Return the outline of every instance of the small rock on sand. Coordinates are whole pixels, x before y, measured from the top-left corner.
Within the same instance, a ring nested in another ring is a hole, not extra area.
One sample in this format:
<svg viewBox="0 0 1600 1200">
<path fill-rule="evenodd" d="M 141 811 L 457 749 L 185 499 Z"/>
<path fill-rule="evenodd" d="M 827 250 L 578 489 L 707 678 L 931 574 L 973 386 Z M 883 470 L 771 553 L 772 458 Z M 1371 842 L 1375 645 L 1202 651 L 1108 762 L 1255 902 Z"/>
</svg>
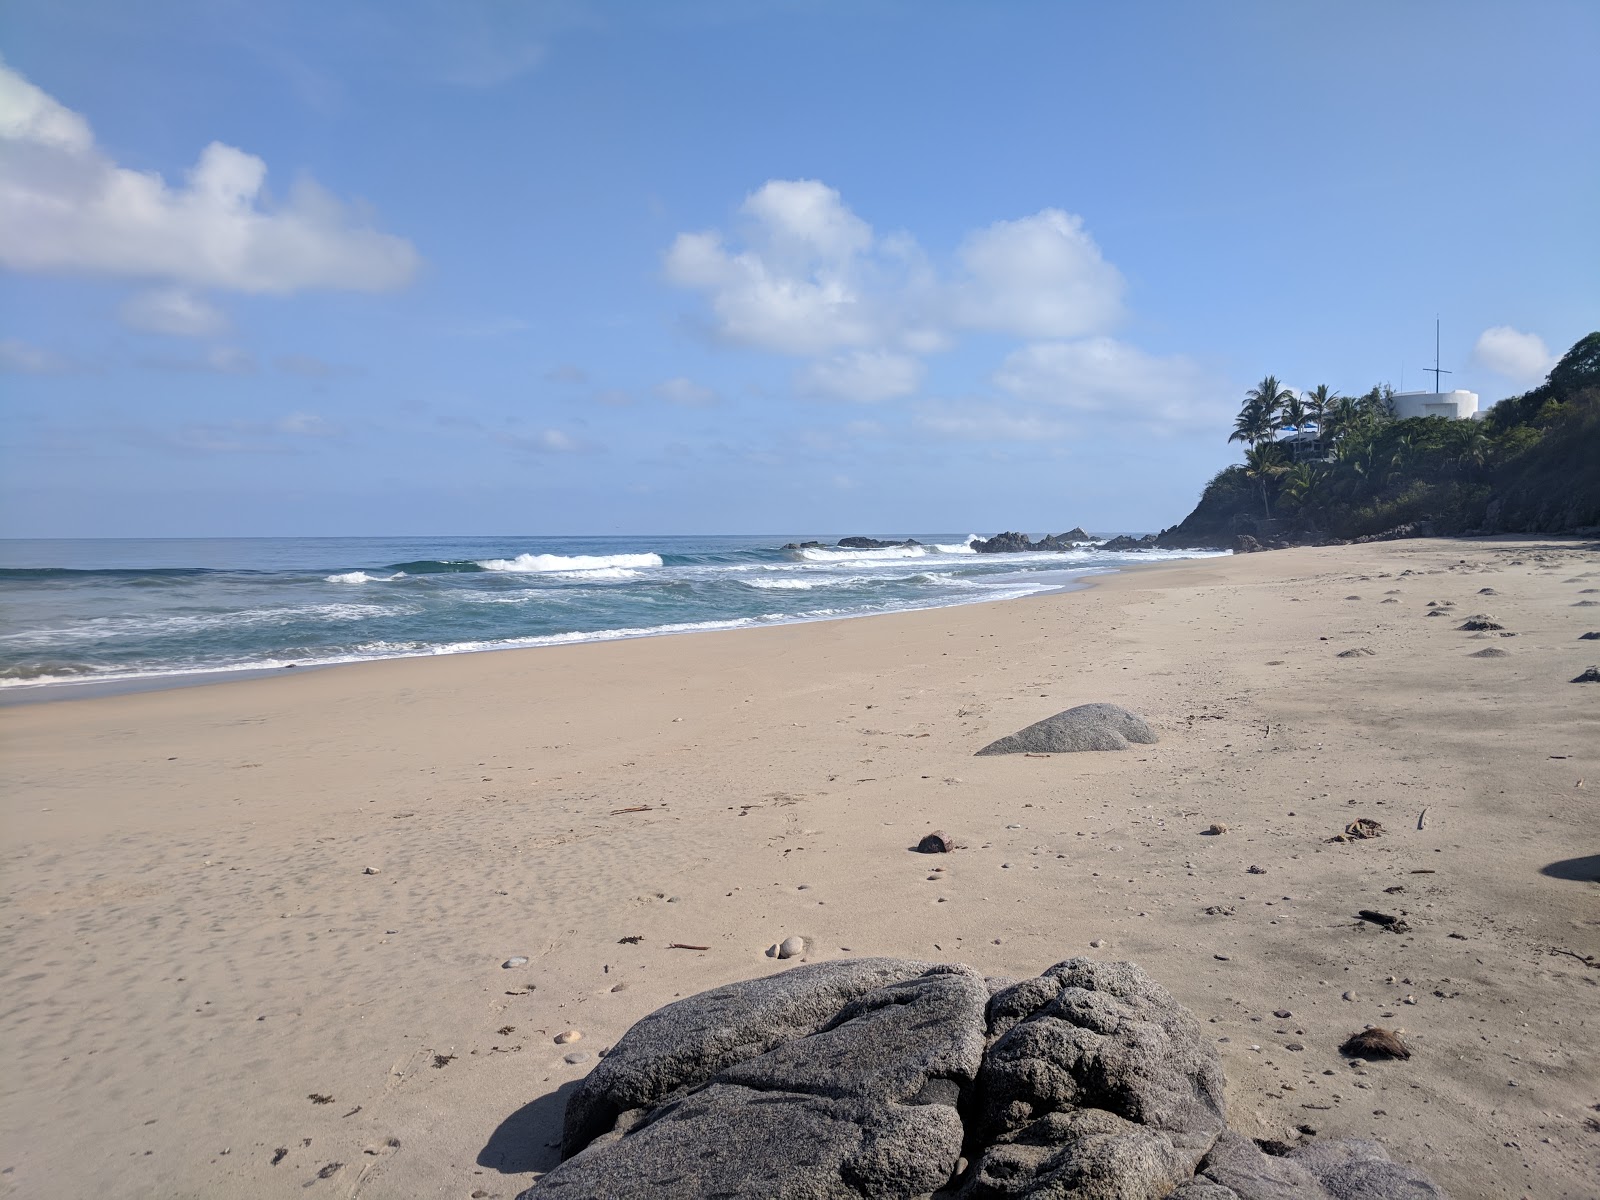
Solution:
<svg viewBox="0 0 1600 1200">
<path fill-rule="evenodd" d="M 379 871 L 378 867 L 368 866 L 363 869 L 363 874 L 368 875 L 377 875 Z"/>
<path fill-rule="evenodd" d="M 1469 656 L 1476 658 L 1501 658 L 1509 656 L 1507 651 L 1494 647 L 1489 647 L 1476 652 Z"/>
<path fill-rule="evenodd" d="M 1090 947 L 1097 949 L 1104 948 L 1106 944 L 1105 939 L 1095 939 L 1090 942 Z"/>
<path fill-rule="evenodd" d="M 1212 824 L 1204 831 L 1206 835 L 1219 836 L 1229 832 L 1229 827 L 1226 823 L 1217 822 Z"/>
<path fill-rule="evenodd" d="M 1337 657 L 1344 658 L 1354 658 L 1366 656 L 1374 656 L 1376 652 L 1368 648 L 1361 647 L 1346 650 L 1338 653 Z"/>
<path fill-rule="evenodd" d="M 576 1065 L 590 1061 L 591 1055 L 587 1052 L 579 1051 L 575 1051 L 564 1056 L 563 1061 L 570 1065 Z"/>
<path fill-rule="evenodd" d="M 798 936 L 791 935 L 780 943 L 777 948 L 777 957 L 781 959 L 787 959 L 800 956 L 805 952 L 806 946 L 804 939 Z"/>
<path fill-rule="evenodd" d="M 556 1035 L 554 1039 L 555 1044 L 562 1045 L 570 1044 L 581 1040 L 583 1036 L 582 1032 L 576 1029 L 570 1029 Z"/>
<path fill-rule="evenodd" d="M 915 850 L 922 853 L 949 853 L 958 847 L 954 839 L 941 830 L 936 830 L 922 837 Z"/>
<path fill-rule="evenodd" d="M 528 957 L 519 955 L 510 957 L 502 963 L 502 969 L 512 969 L 522 967 L 527 965 L 529 961 Z"/>
<path fill-rule="evenodd" d="M 975 753 L 980 756 L 1020 753 L 1048 754 L 1086 751 L 1127 750 L 1130 743 L 1152 744 L 1158 741 L 1158 735 L 1142 717 L 1116 705 L 1092 702 L 1063 711 L 989 744 Z"/>
<path fill-rule="evenodd" d="M 1580 635 L 1580 640 L 1600 640 L 1600 631 L 1590 631 Z"/>
<path fill-rule="evenodd" d="M 1592 665 L 1570 681 L 1576 683 L 1589 682 L 1600 682 L 1600 667 Z"/>
</svg>

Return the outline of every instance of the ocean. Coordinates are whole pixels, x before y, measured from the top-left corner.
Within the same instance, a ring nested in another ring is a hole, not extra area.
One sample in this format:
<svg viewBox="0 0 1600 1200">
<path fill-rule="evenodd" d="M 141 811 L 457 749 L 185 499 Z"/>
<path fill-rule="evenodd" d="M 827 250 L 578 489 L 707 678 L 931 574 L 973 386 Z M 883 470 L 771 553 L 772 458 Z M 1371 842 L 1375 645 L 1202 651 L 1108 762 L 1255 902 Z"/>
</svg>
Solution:
<svg viewBox="0 0 1600 1200">
<path fill-rule="evenodd" d="M 866 550 L 781 548 L 812 537 L 521 537 L 0 540 L 0 689 L 67 690 L 86 683 L 160 686 L 212 675 L 830 619 L 1013 598 L 1069 587 L 1086 576 L 1135 562 L 1201 556 L 1190 551 L 1105 552 L 1089 544 L 1064 553 L 977 555 L 966 545 L 974 535 L 913 535 L 921 546 Z"/>
</svg>

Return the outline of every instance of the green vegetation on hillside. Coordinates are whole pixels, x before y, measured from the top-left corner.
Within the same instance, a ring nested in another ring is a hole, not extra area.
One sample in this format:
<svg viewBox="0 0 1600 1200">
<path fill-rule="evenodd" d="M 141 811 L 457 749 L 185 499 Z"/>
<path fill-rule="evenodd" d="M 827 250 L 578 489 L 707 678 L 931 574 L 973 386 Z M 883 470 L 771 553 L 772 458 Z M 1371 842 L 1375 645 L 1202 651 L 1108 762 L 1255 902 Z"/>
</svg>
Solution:
<svg viewBox="0 0 1600 1200">
<path fill-rule="evenodd" d="M 1168 545 L 1227 545 L 1239 533 L 1297 541 L 1358 538 L 1416 524 L 1441 534 L 1481 531 L 1559 532 L 1600 525 L 1600 331 L 1584 337 L 1565 354 L 1538 388 L 1495 404 L 1480 419 L 1394 418 L 1388 385 L 1381 385 L 1358 397 L 1341 396 L 1324 386 L 1296 396 L 1270 375 L 1250 391 L 1228 440 L 1246 442 L 1245 463 L 1225 468 L 1208 485 L 1195 511 L 1161 538 Z M 1278 436 L 1289 429 L 1315 442 L 1295 461 L 1293 439 Z"/>
</svg>

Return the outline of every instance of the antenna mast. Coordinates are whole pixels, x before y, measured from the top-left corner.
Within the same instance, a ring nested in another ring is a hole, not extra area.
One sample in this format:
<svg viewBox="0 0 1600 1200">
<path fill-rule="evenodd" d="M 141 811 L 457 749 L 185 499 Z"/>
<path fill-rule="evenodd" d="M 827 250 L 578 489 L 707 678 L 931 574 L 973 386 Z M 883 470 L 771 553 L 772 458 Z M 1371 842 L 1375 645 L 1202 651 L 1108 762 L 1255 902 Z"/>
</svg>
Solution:
<svg viewBox="0 0 1600 1200">
<path fill-rule="evenodd" d="M 1431 369 L 1424 369 L 1424 373 L 1433 373 L 1435 377 L 1435 394 L 1441 394 L 1440 381 L 1440 376 L 1454 372 L 1440 368 L 1440 325 L 1439 319 L 1436 315 L 1436 346 L 1435 367 Z"/>
</svg>

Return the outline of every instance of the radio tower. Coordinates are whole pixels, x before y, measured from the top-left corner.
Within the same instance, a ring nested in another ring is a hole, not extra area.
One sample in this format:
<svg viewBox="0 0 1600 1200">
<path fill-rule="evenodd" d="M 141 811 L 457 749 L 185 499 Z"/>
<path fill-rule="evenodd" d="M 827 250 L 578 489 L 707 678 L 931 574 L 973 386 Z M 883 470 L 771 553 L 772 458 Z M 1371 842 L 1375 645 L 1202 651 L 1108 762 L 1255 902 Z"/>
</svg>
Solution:
<svg viewBox="0 0 1600 1200">
<path fill-rule="evenodd" d="M 1424 369 L 1424 373 L 1433 373 L 1435 377 L 1435 394 L 1440 394 L 1442 390 L 1440 386 L 1440 376 L 1454 372 L 1440 368 L 1440 324 L 1439 319 L 1436 315 L 1436 344 L 1435 367 L 1430 369 Z"/>
</svg>

